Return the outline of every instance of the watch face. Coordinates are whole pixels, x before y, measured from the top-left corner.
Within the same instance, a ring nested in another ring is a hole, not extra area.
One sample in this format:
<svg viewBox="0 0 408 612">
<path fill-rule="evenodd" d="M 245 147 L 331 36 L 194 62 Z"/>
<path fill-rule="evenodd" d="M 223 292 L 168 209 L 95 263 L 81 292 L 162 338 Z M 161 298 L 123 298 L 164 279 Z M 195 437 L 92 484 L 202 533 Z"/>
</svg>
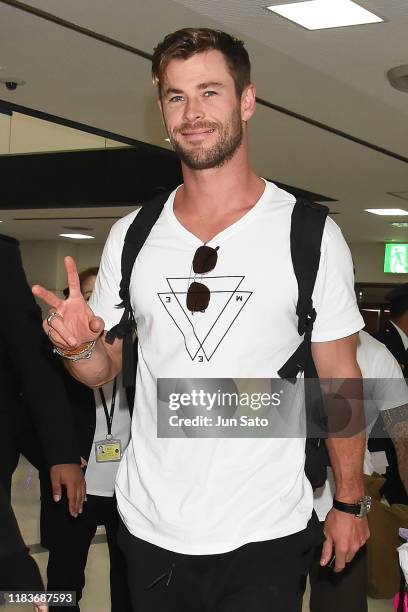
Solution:
<svg viewBox="0 0 408 612">
<path fill-rule="evenodd" d="M 361 518 L 367 516 L 371 508 L 372 502 L 372 498 L 369 496 L 364 496 L 360 501 L 360 511 L 358 515 L 357 516 Z"/>
</svg>

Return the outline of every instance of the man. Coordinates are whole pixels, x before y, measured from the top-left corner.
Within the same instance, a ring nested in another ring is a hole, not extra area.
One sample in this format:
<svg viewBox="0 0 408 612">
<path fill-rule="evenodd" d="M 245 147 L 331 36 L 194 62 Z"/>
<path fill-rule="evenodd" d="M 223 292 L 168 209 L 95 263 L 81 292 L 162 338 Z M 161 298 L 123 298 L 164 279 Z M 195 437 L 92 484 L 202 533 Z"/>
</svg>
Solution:
<svg viewBox="0 0 408 612">
<path fill-rule="evenodd" d="M 390 320 L 384 330 L 376 335 L 376 338 L 386 346 L 398 362 L 406 379 L 408 379 L 408 283 L 404 283 L 391 290 L 386 297 L 390 304 Z M 369 446 L 371 450 L 384 450 L 386 453 L 388 464 L 386 472 L 386 482 L 382 488 L 381 492 L 390 504 L 408 504 L 408 493 L 402 482 L 398 468 L 398 462 L 395 447 L 389 439 L 383 438 L 383 439 L 370 441 Z"/>
<path fill-rule="evenodd" d="M 397 451 L 400 476 L 408 491 L 408 440 L 407 435 L 408 391 L 400 367 L 388 349 L 364 331 L 360 331 L 357 352 L 357 359 L 364 381 L 364 396 L 366 401 L 367 423 L 370 430 L 379 411 L 380 417 L 385 425 Z M 367 612 L 367 573 L 366 550 L 363 546 L 343 573 L 335 574 L 329 567 L 319 567 L 320 554 L 316 553 L 310 574 L 310 583 L 311 589 L 310 612 L 344 612 Z M 320 521 L 324 521 L 333 504 L 333 498 L 335 493 L 333 479 L 330 471 L 325 486 L 314 492 L 315 509 Z M 374 470 L 370 454 L 367 449 L 364 464 L 364 474 L 372 475 Z"/>
<path fill-rule="evenodd" d="M 134 609 L 172 611 L 296 612 L 301 610 L 303 585 L 312 549 L 320 537 L 312 519 L 312 489 L 304 474 L 304 439 L 157 439 L 157 379 L 162 378 L 276 378 L 278 370 L 299 344 L 295 311 L 297 288 L 290 256 L 290 218 L 295 198 L 259 177 L 249 168 L 247 124 L 255 110 L 255 87 L 250 80 L 250 62 L 243 43 L 220 31 L 189 28 L 168 35 L 153 53 L 153 76 L 158 88 L 158 103 L 171 143 L 181 159 L 184 182 L 167 201 L 136 262 L 129 289 L 138 327 L 139 356 L 132 438 L 118 472 L 116 491 L 123 526 L 119 539 L 126 554 Z M 51 319 L 43 325 L 74 376 L 94 387 L 112 378 L 120 371 L 122 342 L 116 339 L 111 346 L 104 341 L 104 331 L 117 323 L 121 313 L 114 306 L 119 303 L 120 261 L 124 237 L 136 212 L 114 225 L 104 251 L 95 290 L 88 307 L 81 297 L 74 261 L 65 260 L 71 295 L 65 303 L 39 286 L 32 290 L 52 307 Z M 351 257 L 337 226 L 329 220 L 323 239 L 321 264 L 313 299 L 317 313 L 313 338 L 313 354 L 320 377 L 359 378 L 360 372 L 355 357 L 357 332 L 363 324 L 354 299 Z M 326 520 L 322 563 L 326 565 L 336 550 L 336 569 L 340 571 L 369 537 L 366 519 L 333 509 Z M 339 502 L 354 504 L 363 496 L 362 466 L 365 443 L 363 435 L 330 441 Z M 245 306 L 233 312 L 222 296 L 235 294 L 240 280 Z M 203 244 L 213 264 L 198 265 Z M 219 320 L 221 310 L 226 320 Z"/>
<path fill-rule="evenodd" d="M 50 348 L 42 333 L 40 311 L 33 298 L 26 281 L 17 240 L 0 234 L 0 412 L 2 439 L 2 452 L 0 464 L 0 590 L 44 590 L 38 568 L 23 541 L 10 505 L 11 481 L 22 447 L 25 432 L 30 431 L 29 444 L 24 444 L 35 455 L 44 457 L 51 482 L 53 502 L 60 502 L 65 486 L 69 511 L 76 518 L 82 511 L 85 494 L 85 482 L 80 466 L 79 450 L 76 443 L 68 404 L 62 381 L 51 355 Z M 35 605 L 36 612 L 46 612 L 48 605 Z M 24 395 L 24 407 L 22 401 Z"/>
<path fill-rule="evenodd" d="M 386 345 L 400 365 L 405 377 L 408 378 L 408 282 L 398 286 L 388 293 L 387 298 L 390 304 L 390 321 L 383 331 L 377 334 L 376 337 L 379 341 Z"/>
<path fill-rule="evenodd" d="M 0 412 L 3 435 L 2 459 L 0 463 L 0 478 L 6 491 L 10 496 L 11 478 L 18 461 L 23 439 L 25 444 L 34 455 L 38 455 L 38 437 L 41 444 L 41 451 L 50 472 L 54 502 L 60 500 L 65 486 L 70 512 L 75 518 L 81 512 L 85 495 L 85 484 L 83 474 L 79 466 L 80 460 L 79 450 L 76 442 L 70 410 L 62 381 L 52 357 L 49 345 L 45 340 L 41 328 L 40 310 L 34 301 L 26 280 L 17 241 L 7 236 L 0 236 L 0 275 L 1 281 L 0 302 Z M 31 425 L 26 420 L 31 419 L 34 428 L 29 437 L 24 435 Z M 22 404 L 22 394 L 24 399 L 24 408 Z"/>
<path fill-rule="evenodd" d="M 26 591 L 42 591 L 44 587 L 42 581 L 39 569 L 24 543 L 11 507 L 9 498 L 0 482 L 0 591 L 7 589 L 7 590 L 12 591 L 24 589 Z M 34 606 L 35 612 L 48 612 L 48 606 Z M 5 603 L 5 599 L 0 592 L 0 606 Z"/>
</svg>

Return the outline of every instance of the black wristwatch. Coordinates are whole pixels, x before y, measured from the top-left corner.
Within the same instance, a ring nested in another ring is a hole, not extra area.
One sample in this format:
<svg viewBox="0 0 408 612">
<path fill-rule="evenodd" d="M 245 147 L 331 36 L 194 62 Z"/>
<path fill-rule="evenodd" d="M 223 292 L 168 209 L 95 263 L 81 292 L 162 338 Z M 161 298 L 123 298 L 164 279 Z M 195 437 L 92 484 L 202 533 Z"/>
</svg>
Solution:
<svg viewBox="0 0 408 612">
<path fill-rule="evenodd" d="M 333 508 L 340 511 L 352 514 L 357 517 L 360 518 L 366 517 L 370 510 L 371 509 L 372 499 L 370 496 L 364 496 L 355 504 L 350 504 L 342 502 L 335 499 L 333 501 Z"/>
</svg>

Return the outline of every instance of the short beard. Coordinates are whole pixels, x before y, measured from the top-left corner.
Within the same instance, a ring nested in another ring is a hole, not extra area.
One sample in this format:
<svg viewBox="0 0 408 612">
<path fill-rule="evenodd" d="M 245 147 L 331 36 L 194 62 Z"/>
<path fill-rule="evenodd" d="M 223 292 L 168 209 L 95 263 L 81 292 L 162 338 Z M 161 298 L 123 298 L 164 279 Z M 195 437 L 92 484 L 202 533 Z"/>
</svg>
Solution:
<svg viewBox="0 0 408 612">
<path fill-rule="evenodd" d="M 219 129 L 219 138 L 213 147 L 207 149 L 203 148 L 196 152 L 183 148 L 175 138 L 171 136 L 171 143 L 175 152 L 179 156 L 180 160 L 193 170 L 203 170 L 221 167 L 231 159 L 236 151 L 242 143 L 243 135 L 243 129 L 238 108 L 232 115 L 231 122 L 223 126 L 219 124 L 212 124 L 204 127 Z"/>
</svg>

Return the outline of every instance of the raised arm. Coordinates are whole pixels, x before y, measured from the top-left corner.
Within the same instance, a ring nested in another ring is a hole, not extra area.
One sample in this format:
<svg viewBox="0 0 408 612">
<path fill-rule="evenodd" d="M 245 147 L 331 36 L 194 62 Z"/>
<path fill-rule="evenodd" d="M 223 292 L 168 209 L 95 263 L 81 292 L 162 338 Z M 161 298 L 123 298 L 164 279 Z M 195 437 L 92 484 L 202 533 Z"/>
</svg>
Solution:
<svg viewBox="0 0 408 612">
<path fill-rule="evenodd" d="M 364 496 L 363 471 L 363 464 L 366 441 L 364 430 L 363 433 L 349 437 L 339 437 L 331 436 L 326 440 L 336 485 L 336 499 L 341 502 L 349 504 L 355 504 Z M 333 508 L 327 516 L 324 530 L 326 538 L 321 559 L 321 565 L 327 565 L 334 552 L 336 556 L 335 571 L 341 571 L 347 562 L 350 562 L 360 547 L 364 545 L 369 536 L 367 518 L 359 518 Z M 361 378 L 361 373 L 356 360 L 357 333 L 348 337 L 327 342 L 317 342 L 312 344 L 312 352 L 317 371 L 320 379 L 342 379 L 355 381 Z M 364 424 L 364 416 L 362 400 L 357 399 L 350 402 L 351 413 L 353 417 L 353 425 L 349 434 L 355 433 L 358 429 L 359 423 Z M 338 399 L 332 403 L 328 402 L 329 418 L 330 422 L 330 409 L 338 410 Z"/>
<path fill-rule="evenodd" d="M 63 358 L 65 366 L 76 379 L 92 388 L 99 387 L 115 377 L 120 372 L 122 365 L 122 341 L 116 339 L 112 345 L 105 343 L 104 321 L 93 313 L 81 294 L 79 278 L 74 260 L 70 257 L 66 257 L 64 261 L 68 280 L 69 296 L 66 300 L 62 300 L 53 293 L 37 284 L 32 288 L 34 295 L 42 300 L 51 307 L 48 316 L 43 322 L 43 327 L 53 345 Z"/>
</svg>

